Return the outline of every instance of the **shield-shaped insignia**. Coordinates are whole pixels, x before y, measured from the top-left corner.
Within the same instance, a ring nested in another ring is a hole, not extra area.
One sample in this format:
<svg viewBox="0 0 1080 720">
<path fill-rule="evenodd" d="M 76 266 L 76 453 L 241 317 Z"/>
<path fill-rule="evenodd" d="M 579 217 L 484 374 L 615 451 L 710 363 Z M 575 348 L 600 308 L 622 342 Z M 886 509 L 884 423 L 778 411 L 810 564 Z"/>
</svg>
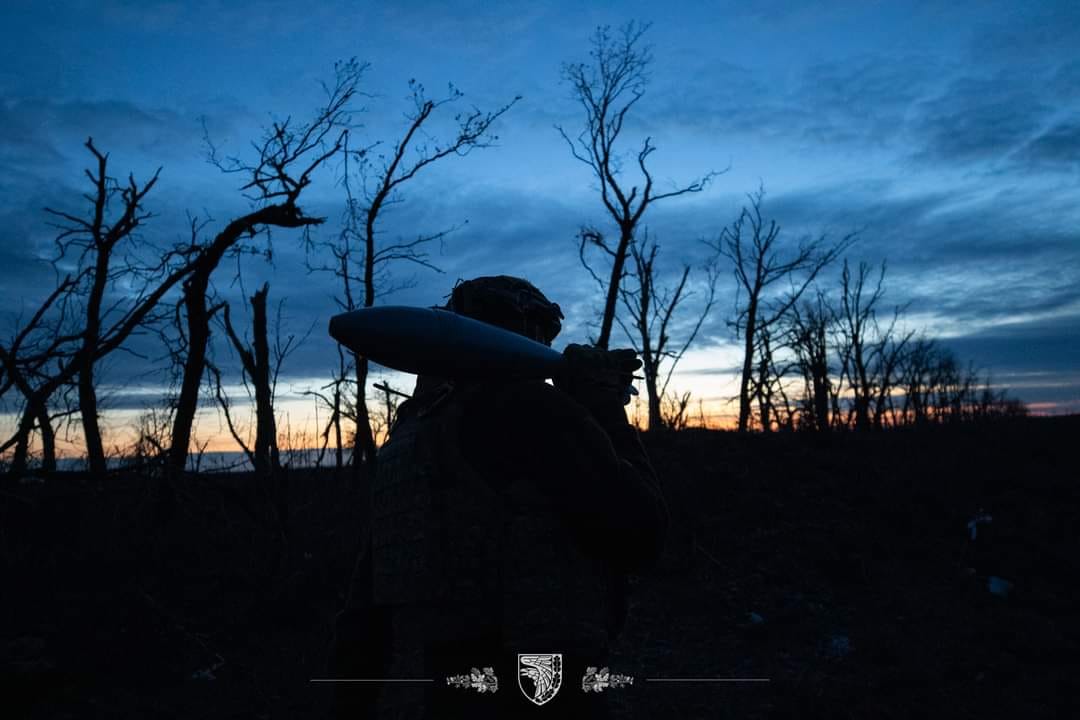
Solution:
<svg viewBox="0 0 1080 720">
<path fill-rule="evenodd" d="M 552 699 L 561 687 L 563 674 L 561 654 L 518 654 L 518 684 L 526 698 L 538 706 L 546 703 Z M 528 681 L 523 684 L 522 678 Z"/>
</svg>

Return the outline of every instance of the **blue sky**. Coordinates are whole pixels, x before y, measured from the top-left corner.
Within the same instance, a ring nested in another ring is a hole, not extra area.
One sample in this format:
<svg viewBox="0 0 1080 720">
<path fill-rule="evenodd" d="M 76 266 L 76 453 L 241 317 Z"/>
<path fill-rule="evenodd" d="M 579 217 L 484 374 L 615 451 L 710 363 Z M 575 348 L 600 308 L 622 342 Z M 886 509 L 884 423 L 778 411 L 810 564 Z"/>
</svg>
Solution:
<svg viewBox="0 0 1080 720">
<path fill-rule="evenodd" d="M 888 304 L 910 303 L 908 321 L 942 338 L 1022 398 L 1047 411 L 1080 411 L 1080 54 L 1080 6 L 1075 3 L 967 2 L 572 2 L 105 2 L 6 2 L 0 22 L 0 286 L 8 299 L 4 330 L 48 287 L 51 234 L 41 207 L 77 210 L 86 135 L 111 154 L 113 173 L 145 176 L 160 164 L 163 178 L 147 202 L 157 216 L 144 228 L 147 238 L 168 241 L 183 235 L 185 211 L 210 215 L 219 225 L 246 207 L 231 178 L 205 163 L 201 121 L 226 149 L 242 154 L 271 117 L 304 116 L 321 101 L 319 81 L 331 79 L 334 61 L 355 57 L 368 63 L 358 138 L 391 141 L 400 133 L 410 77 L 438 95 L 451 81 L 465 93 L 465 103 L 489 109 L 524 96 L 498 124 L 499 146 L 451 159 L 406 189 L 406 201 L 386 216 L 387 237 L 413 235 L 469 222 L 447 240 L 438 261 L 445 273 L 417 273 L 417 286 L 386 301 L 427 305 L 441 300 L 457 278 L 498 272 L 527 276 L 570 311 L 563 341 L 581 340 L 599 299 L 576 259 L 574 235 L 581 224 L 605 222 L 588 170 L 572 159 L 553 125 L 576 128 L 582 119 L 559 72 L 563 62 L 587 59 L 589 37 L 595 25 L 647 20 L 654 59 L 649 90 L 625 130 L 628 150 L 648 134 L 658 147 L 652 167 L 659 182 L 685 182 L 711 169 L 728 169 L 704 193 L 655 205 L 643 221 L 663 245 L 661 261 L 671 268 L 703 258 L 700 239 L 714 237 L 733 220 L 747 193 L 764 184 L 767 213 L 781 222 L 784 238 L 861 231 L 849 259 L 888 263 Z M 285 371 L 297 384 L 320 377 L 332 343 L 322 330 L 333 309 L 331 279 L 307 276 L 295 237 L 276 235 L 274 267 L 253 260 L 244 269 L 246 286 L 268 278 L 295 332 L 316 329 Z M 729 397 L 733 351 L 727 321 L 735 291 L 725 275 L 720 304 L 677 382 L 704 398 Z M 342 193 L 328 173 L 306 195 L 308 212 L 340 217 Z M 239 294 L 223 275 L 218 288 L 228 298 Z"/>
</svg>

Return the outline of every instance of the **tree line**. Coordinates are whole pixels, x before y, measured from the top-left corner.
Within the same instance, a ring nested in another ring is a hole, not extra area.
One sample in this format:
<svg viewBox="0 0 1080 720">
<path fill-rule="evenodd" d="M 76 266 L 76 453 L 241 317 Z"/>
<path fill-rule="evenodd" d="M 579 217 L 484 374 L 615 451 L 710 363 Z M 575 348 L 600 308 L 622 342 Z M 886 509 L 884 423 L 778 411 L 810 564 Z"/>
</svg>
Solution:
<svg viewBox="0 0 1080 720">
<path fill-rule="evenodd" d="M 368 65 L 354 60 L 337 65 L 323 104 L 304 123 L 288 119 L 270 124 L 247 158 L 224 156 L 204 131 L 209 159 L 219 170 L 240 177 L 240 192 L 255 208 L 220 225 L 190 216 L 183 242 L 149 243 L 140 232 L 153 217 L 146 205 L 162 169 L 145 179 L 112 177 L 109 156 L 88 139 L 84 145 L 91 160 L 83 208 L 46 208 L 56 232 L 55 288 L 0 344 L 0 402 L 17 420 L 0 447 L 10 478 L 26 474 L 35 446 L 43 472 L 57 470 L 57 428 L 78 425 L 89 471 L 100 477 L 107 472 L 109 455 L 101 426 L 99 384 L 104 361 L 120 353 L 131 353 L 136 335 L 156 335 L 166 349 L 167 404 L 143 414 L 130 455 L 176 476 L 190 468 L 199 398 L 209 396 L 225 417 L 227 428 L 272 496 L 281 499 L 285 491 L 275 405 L 277 377 L 302 338 L 283 335 L 280 302 L 271 322 L 268 283 L 246 298 L 252 327 L 237 329 L 230 304 L 216 288 L 235 258 L 272 255 L 271 232 L 297 232 L 305 245 L 308 272 L 334 278 L 336 304 L 343 311 L 372 306 L 411 283 L 393 272 L 404 265 L 439 272 L 428 250 L 459 227 L 418 228 L 411 238 L 385 239 L 385 216 L 404 200 L 409 184 L 433 165 L 494 145 L 493 126 L 520 98 L 488 111 L 473 108 L 448 115 L 464 96 L 456 88 L 432 98 L 418 82 L 410 81 L 410 104 L 400 135 L 388 142 L 359 143 L 355 103 Z M 648 429 L 686 427 L 690 395 L 669 390 L 673 372 L 715 311 L 724 270 L 731 270 L 737 291 L 729 324 L 742 350 L 737 429 L 863 430 L 1021 413 L 1024 407 L 999 393 L 934 340 L 901 328 L 903 307 L 880 319 L 885 266 L 843 264 L 840 287 L 831 292 L 820 284 L 826 268 L 839 261 L 857 239 L 853 233 L 833 241 L 824 236 L 789 246 L 763 208 L 764 190 L 753 192 L 735 221 L 701 245 L 707 260 L 666 273 L 661 266 L 661 245 L 646 223 L 650 207 L 703 191 L 722 171 L 709 170 L 681 185 L 659 190 L 649 164 L 657 148 L 650 136 L 624 150 L 625 123 L 645 93 L 652 53 L 642 41 L 649 25 L 630 22 L 620 28 L 599 27 L 591 38 L 589 60 L 561 68 L 580 110 L 580 129 L 556 128 L 574 157 L 586 166 L 598 188 L 604 222 L 582 226 L 576 240 L 578 259 L 602 299 L 592 343 L 607 348 L 618 330 L 642 357 Z M 318 429 L 319 463 L 329 451 L 334 467 L 359 479 L 375 467 L 377 440 L 391 423 L 401 393 L 385 384 L 370 387 L 369 360 L 338 346 L 327 384 L 308 392 L 326 417 Z M 327 218 L 308 215 L 302 207 L 306 189 L 334 163 L 345 200 L 339 230 L 331 238 L 317 234 Z M 217 335 L 236 353 L 255 419 L 253 438 L 238 421 L 220 368 L 209 351 Z M 435 116 L 451 117 L 445 138 L 431 126 Z"/>
<path fill-rule="evenodd" d="M 781 226 L 764 212 L 764 188 L 750 194 L 736 219 L 715 238 L 702 240 L 708 256 L 699 269 L 697 308 L 688 313 L 691 266 L 684 263 L 665 287 L 658 262 L 659 244 L 644 222 L 646 211 L 656 202 L 703 191 L 720 172 L 710 170 L 684 184 L 658 193 L 647 160 L 657 149 L 650 136 L 624 151 L 620 140 L 629 113 L 644 95 L 653 54 L 642 42 L 649 25 L 631 22 L 616 30 L 601 26 L 592 36 L 589 62 L 565 64 L 563 71 L 585 119 L 576 136 L 557 128 L 575 158 L 587 166 L 596 182 L 607 223 L 617 229 L 612 240 L 594 225 L 582 226 L 579 236 L 579 260 L 604 297 L 595 344 L 607 348 L 616 324 L 643 360 L 647 429 L 684 428 L 689 422 L 690 393 L 668 391 L 672 374 L 715 307 L 723 267 L 731 268 L 736 294 L 729 323 L 742 350 L 737 401 L 737 431 L 789 429 L 866 429 L 1026 413 L 1022 404 L 997 390 L 971 366 L 963 368 L 955 356 L 937 341 L 899 328 L 904 308 L 895 308 L 888 324 L 878 320 L 886 264 L 871 288 L 871 267 L 861 261 L 854 273 L 845 258 L 840 288 L 832 293 L 819 282 L 825 270 L 843 257 L 858 239 L 855 231 L 832 241 L 826 235 L 801 240 L 794 246 L 781 240 Z"/>
</svg>

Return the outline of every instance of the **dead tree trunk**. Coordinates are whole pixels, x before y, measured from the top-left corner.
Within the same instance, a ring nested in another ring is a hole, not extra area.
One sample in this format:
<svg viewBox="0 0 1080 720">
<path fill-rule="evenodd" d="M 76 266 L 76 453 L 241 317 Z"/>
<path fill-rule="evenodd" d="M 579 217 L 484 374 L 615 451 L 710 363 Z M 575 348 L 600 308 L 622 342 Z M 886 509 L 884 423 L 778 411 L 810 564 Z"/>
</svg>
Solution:
<svg viewBox="0 0 1080 720">
<path fill-rule="evenodd" d="M 184 307 L 187 343 L 187 354 L 184 361 L 182 381 L 175 414 L 169 458 L 169 466 L 174 473 L 182 472 L 186 465 L 194 419 L 197 410 L 199 392 L 207 366 L 206 355 L 211 334 L 207 295 L 211 275 L 226 254 L 244 234 L 254 234 L 257 228 L 268 226 L 294 228 L 323 223 L 322 218 L 307 218 L 296 205 L 285 203 L 266 207 L 232 221 L 209 245 L 202 248 L 192 264 L 193 270 L 185 282 L 182 302 Z"/>
<path fill-rule="evenodd" d="M 23 412 L 17 432 L 15 447 L 9 472 L 13 478 L 25 474 L 29 456 L 29 443 L 35 419 L 35 415 L 29 406 Z"/>
<path fill-rule="evenodd" d="M 56 471 L 55 435 L 45 402 L 38 397 L 32 397 L 23 412 L 15 436 L 15 447 L 9 472 L 11 477 L 18 477 L 26 473 L 29 460 L 30 440 L 36 423 L 41 437 L 42 447 L 42 465 L 41 469 L 44 474 L 50 474 Z"/>
<path fill-rule="evenodd" d="M 210 277 L 222 259 L 245 234 L 252 236 L 269 227 L 304 228 L 323 223 L 325 218 L 306 217 L 297 203 L 302 192 L 311 182 L 313 173 L 343 148 L 348 134 L 349 104 L 365 67 L 353 61 L 337 65 L 337 80 L 333 87 L 327 87 L 327 102 L 309 123 L 296 125 L 289 119 L 273 124 L 257 147 L 259 155 L 254 165 L 246 165 L 237 159 L 221 160 L 209 138 L 210 160 L 224 172 L 241 173 L 251 179 L 241 188 L 250 192 L 264 206 L 230 222 L 209 244 L 192 248 L 192 272 L 184 287 L 183 305 L 186 312 L 187 348 L 180 394 L 175 415 L 169 459 L 170 473 L 183 472 L 186 464 L 199 391 L 207 366 L 206 355 L 210 332 L 207 299 Z"/>
<path fill-rule="evenodd" d="M 276 423 L 273 402 L 272 371 L 269 345 L 266 303 L 269 287 L 267 283 L 250 298 L 253 316 L 253 335 L 251 348 L 246 347 L 233 328 L 228 304 L 224 309 L 224 320 L 227 334 L 240 359 L 254 391 L 256 411 L 256 435 L 252 455 L 255 472 L 261 482 L 271 482 L 280 470 Z"/>
<path fill-rule="evenodd" d="M 747 307 L 743 331 L 744 351 L 740 385 L 738 427 L 738 432 L 743 433 L 748 430 L 751 411 L 751 390 L 750 385 L 753 372 L 753 363 L 756 332 L 757 308 L 757 293 L 751 295 L 751 299 Z"/>
<path fill-rule="evenodd" d="M 240 338 L 232 324 L 228 305 L 224 305 L 224 323 L 229 340 L 240 357 L 244 372 L 252 386 L 255 400 L 256 428 L 254 445 L 249 454 L 253 463 L 257 486 L 273 502 L 281 532 L 287 532 L 289 511 L 287 476 L 280 463 L 274 403 L 275 370 L 268 339 L 267 302 L 269 283 L 264 283 L 263 287 L 250 297 L 253 319 L 253 336 L 250 349 Z"/>
<path fill-rule="evenodd" d="M 687 288 L 691 269 L 689 265 L 684 265 L 675 288 L 666 288 L 657 284 L 656 261 L 659 251 L 656 241 L 646 235 L 641 244 L 631 244 L 629 253 L 633 266 L 628 274 L 634 282 L 624 283 L 619 289 L 623 304 L 631 319 L 632 326 L 628 326 L 621 318 L 615 318 L 642 359 L 642 369 L 647 393 L 648 427 L 650 431 L 673 426 L 665 419 L 665 402 L 670 402 L 673 409 L 672 417 L 676 425 L 683 422 L 688 396 L 668 398 L 667 391 L 673 371 L 695 338 L 714 301 L 717 276 L 714 263 L 706 263 L 705 270 L 707 275 L 705 300 L 697 322 L 687 331 L 681 345 L 672 347 L 672 322 L 677 310 L 692 294 Z M 667 364 L 664 377 L 660 376 L 661 366 Z"/>
<path fill-rule="evenodd" d="M 186 321 L 187 354 L 184 360 L 180 391 L 177 400 L 169 452 L 169 466 L 175 472 L 182 472 L 186 466 L 195 414 L 198 406 L 198 396 L 206 366 L 206 350 L 210 336 L 209 315 L 206 298 L 210 268 L 195 274 L 184 283 L 183 305 Z"/>
</svg>

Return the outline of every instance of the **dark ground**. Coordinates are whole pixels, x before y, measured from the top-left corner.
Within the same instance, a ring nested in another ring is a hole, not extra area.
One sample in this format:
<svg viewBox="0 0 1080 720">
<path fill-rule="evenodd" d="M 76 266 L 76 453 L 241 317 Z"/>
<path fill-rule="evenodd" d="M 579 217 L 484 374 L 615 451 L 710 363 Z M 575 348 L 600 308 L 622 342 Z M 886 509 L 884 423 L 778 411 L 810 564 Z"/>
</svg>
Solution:
<svg viewBox="0 0 1080 720">
<path fill-rule="evenodd" d="M 676 529 L 661 568 L 635 580 L 629 623 L 611 670 L 636 676 L 633 687 L 611 692 L 621 718 L 989 718 L 1080 717 L 1080 553 L 1080 492 L 1074 443 L 1080 435 L 1080 416 L 830 439 L 695 432 L 646 439 L 665 481 Z M 270 509 L 237 477 L 205 476 L 189 479 L 171 508 L 157 501 L 145 477 L 107 479 L 102 490 L 75 475 L 0 489 L 0 666 L 4 687 L 0 716 L 7 718 L 277 718 L 324 717 L 330 690 L 308 680 L 323 675 L 332 619 L 341 601 L 360 532 L 355 493 L 327 474 L 293 474 L 292 519 L 287 542 L 272 528 Z M 645 682 L 645 677 L 770 677 L 769 684 L 682 684 Z M 967 524 L 982 507 L 994 519 L 971 542 Z M 1006 597 L 988 591 L 990 575 L 1013 583 Z"/>
</svg>

